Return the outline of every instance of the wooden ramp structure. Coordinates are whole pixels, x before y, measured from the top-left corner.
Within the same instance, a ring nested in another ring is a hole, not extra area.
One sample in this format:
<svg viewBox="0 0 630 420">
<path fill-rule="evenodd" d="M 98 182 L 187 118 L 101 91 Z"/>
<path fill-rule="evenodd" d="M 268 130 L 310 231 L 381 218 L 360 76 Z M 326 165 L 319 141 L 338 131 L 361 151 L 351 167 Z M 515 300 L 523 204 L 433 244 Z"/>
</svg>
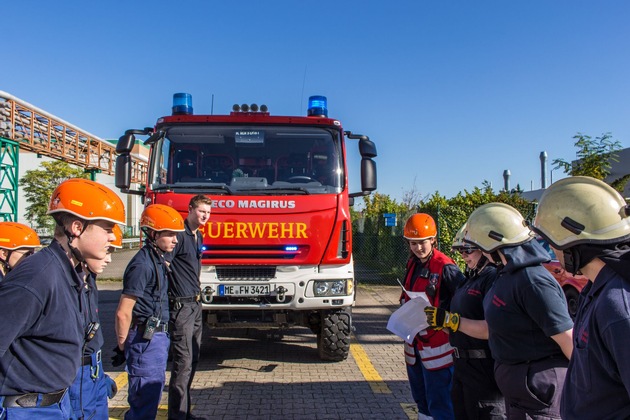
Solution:
<svg viewBox="0 0 630 420">
<path fill-rule="evenodd" d="M 0 91 L 0 220 L 17 220 L 17 201 L 19 150 L 25 150 L 39 155 L 61 160 L 82 168 L 87 172 L 114 175 L 115 170 L 116 150 L 114 145 L 4 91 Z M 145 183 L 147 174 L 147 162 L 139 159 L 133 159 L 132 182 Z"/>
</svg>

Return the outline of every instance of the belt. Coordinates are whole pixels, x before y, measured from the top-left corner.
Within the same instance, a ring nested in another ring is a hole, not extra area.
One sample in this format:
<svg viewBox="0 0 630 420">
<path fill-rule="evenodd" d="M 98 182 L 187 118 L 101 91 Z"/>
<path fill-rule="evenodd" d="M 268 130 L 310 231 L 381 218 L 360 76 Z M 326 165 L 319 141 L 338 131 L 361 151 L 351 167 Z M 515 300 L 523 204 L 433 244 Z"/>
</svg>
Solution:
<svg viewBox="0 0 630 420">
<path fill-rule="evenodd" d="M 44 394 L 36 393 L 30 393 L 12 396 L 5 396 L 2 406 L 6 408 L 13 408 L 20 407 L 24 408 L 41 407 L 46 407 L 60 402 L 66 393 L 66 389 L 65 389 L 51 393 Z M 40 400 L 39 405 L 38 400 Z"/>
<path fill-rule="evenodd" d="M 156 327 L 154 332 L 156 333 L 163 332 L 168 332 L 168 322 L 161 322 L 160 325 Z M 146 326 L 143 322 L 143 324 L 137 324 L 130 329 L 134 329 L 138 331 L 138 333 L 142 333 L 146 330 Z"/>
<path fill-rule="evenodd" d="M 91 365 L 92 365 L 92 358 L 94 354 L 95 356 L 95 361 L 97 365 L 101 360 L 101 350 L 100 350 L 95 353 L 88 355 L 84 355 L 82 358 L 82 366 Z"/>
<path fill-rule="evenodd" d="M 176 302 L 182 303 L 197 302 L 201 299 L 199 294 L 196 295 L 187 297 L 169 297 L 169 301 L 173 303 Z"/>
<path fill-rule="evenodd" d="M 455 346 L 453 355 L 454 354 L 455 358 L 481 359 L 489 358 L 485 349 L 460 349 Z"/>
</svg>

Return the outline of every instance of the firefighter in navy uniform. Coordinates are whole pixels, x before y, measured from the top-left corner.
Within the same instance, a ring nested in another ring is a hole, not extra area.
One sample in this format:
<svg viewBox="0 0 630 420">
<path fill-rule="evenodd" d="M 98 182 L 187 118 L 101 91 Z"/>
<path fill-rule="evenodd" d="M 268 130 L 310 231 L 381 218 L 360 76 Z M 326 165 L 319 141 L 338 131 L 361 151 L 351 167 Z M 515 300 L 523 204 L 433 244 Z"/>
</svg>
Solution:
<svg viewBox="0 0 630 420">
<path fill-rule="evenodd" d="M 405 358 L 411 391 L 418 408 L 418 419 L 433 418 L 437 420 L 450 419 L 454 417 L 450 394 L 452 383 L 453 367 L 452 348 L 449 344 L 448 334 L 438 329 L 429 328 L 416 336 L 413 346 L 405 343 Z M 435 248 L 437 231 L 434 219 L 429 214 L 419 213 L 411 216 L 407 221 L 404 228 L 404 236 L 409 245 L 411 254 L 407 264 L 404 286 L 405 290 L 416 292 L 425 292 L 431 305 L 449 309 L 452 295 L 465 278 L 453 260 Z M 400 299 L 404 303 L 410 299 L 404 292 Z"/>
<path fill-rule="evenodd" d="M 189 213 L 184 222 L 186 231 L 178 233 L 176 248 L 166 258 L 171 261 L 170 267 L 172 275 L 168 287 L 170 316 L 169 329 L 171 340 L 172 362 L 171 375 L 168 390 L 168 418 L 173 420 L 194 418 L 191 413 L 190 387 L 194 378 L 199 357 L 203 327 L 202 318 L 202 309 L 200 299 L 200 278 L 203 237 L 199 228 L 205 225 L 210 217 L 212 201 L 204 195 L 196 195 L 189 201 Z"/>
<path fill-rule="evenodd" d="M 456 419 L 463 420 L 492 419 L 505 419 L 505 405 L 504 400 L 494 378 L 494 363 L 487 339 L 474 338 L 460 331 L 449 330 L 449 341 L 454 350 L 454 370 L 452 391 L 451 395 Z M 451 311 L 469 319 L 484 320 L 483 299 L 496 279 L 497 273 L 496 266 L 489 261 L 478 248 L 462 241 L 468 225 L 464 224 L 454 237 L 452 251 L 460 253 L 466 265 L 466 280 L 455 292 L 451 301 Z M 435 312 L 437 308 L 428 306 L 425 310 L 430 325 L 437 326 L 433 321 L 436 316 L 431 316 L 431 312 Z"/>
<path fill-rule="evenodd" d="M 124 273 L 122 293 L 116 313 L 115 324 L 118 343 L 114 350 L 113 366 L 118 366 L 126 361 L 126 370 L 128 374 L 128 401 L 130 408 L 125 415 L 125 420 L 140 419 L 155 419 L 165 381 L 165 374 L 170 343 L 168 332 L 169 312 L 167 289 L 168 285 L 169 270 L 164 254 L 172 251 L 177 243 L 177 234 L 184 231 L 184 222 L 180 214 L 172 208 L 161 204 L 148 205 L 141 215 L 140 226 L 146 237 L 145 244 L 129 263 Z"/>
<path fill-rule="evenodd" d="M 8 272 L 27 257 L 33 254 L 36 248 L 41 246 L 38 236 L 34 230 L 27 226 L 20 223 L 12 222 L 0 222 L 0 283 Z"/>
<path fill-rule="evenodd" d="M 59 185 L 51 197 L 48 213 L 56 220 L 55 237 L 51 244 L 14 268 L 0 285 L 0 324 L 3 330 L 0 336 L 0 418 L 13 419 L 64 419 L 75 418 L 67 391 L 81 363 L 81 352 L 87 332 L 84 328 L 87 305 L 84 272 L 84 258 L 105 259 L 110 244 L 114 239 L 113 226 L 124 221 L 124 209 L 122 201 L 114 192 L 99 184 L 83 179 L 70 179 Z"/>
<path fill-rule="evenodd" d="M 618 192 L 604 182 L 588 177 L 575 176 L 563 179 L 550 186 L 542 196 L 532 228 L 550 244 L 564 268 L 574 274 L 580 272 L 590 280 L 581 294 L 574 327 L 573 351 L 567 373 L 561 404 L 562 419 L 630 419 L 630 358 L 628 353 L 630 348 L 630 207 Z"/>
<path fill-rule="evenodd" d="M 460 317 L 457 313 L 438 311 L 428 314 L 430 324 L 441 325 L 453 331 L 459 330 L 476 338 L 488 338 L 495 364 L 495 379 L 505 399 L 508 419 L 559 419 L 560 398 L 568 363 L 572 350 L 572 321 L 569 315 L 564 294 L 558 283 L 541 264 L 549 259 L 548 254 L 538 242 L 533 239 L 534 235 L 519 212 L 514 208 L 504 203 L 489 203 L 479 207 L 469 217 L 464 241 L 482 250 L 484 254 L 499 267 L 498 276 L 483 300 L 485 321 Z"/>
<path fill-rule="evenodd" d="M 83 348 L 82 364 L 79 368 L 74 381 L 69 390 L 70 399 L 76 418 L 81 419 L 109 420 L 108 398 L 113 398 L 117 392 L 117 385 L 103 370 L 101 349 L 104 342 L 98 311 L 98 290 L 96 286 L 96 276 L 102 273 L 104 269 L 111 261 L 111 255 L 114 249 L 122 247 L 123 234 L 119 225 L 114 225 L 113 230 L 115 239 L 110 245 L 106 259 L 102 260 L 86 257 L 85 262 L 88 271 L 86 277 L 86 291 L 88 299 L 88 306 L 86 312 L 85 328 L 88 332 Z"/>
</svg>

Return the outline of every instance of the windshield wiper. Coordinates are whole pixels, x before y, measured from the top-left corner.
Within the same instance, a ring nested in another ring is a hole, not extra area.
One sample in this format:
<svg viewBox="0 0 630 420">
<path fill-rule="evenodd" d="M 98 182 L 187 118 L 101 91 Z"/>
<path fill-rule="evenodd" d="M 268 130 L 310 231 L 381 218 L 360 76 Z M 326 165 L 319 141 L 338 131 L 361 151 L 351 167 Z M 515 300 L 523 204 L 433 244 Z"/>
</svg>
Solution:
<svg viewBox="0 0 630 420">
<path fill-rule="evenodd" d="M 166 190 L 186 189 L 187 190 L 192 189 L 196 190 L 209 191 L 221 191 L 231 195 L 235 193 L 231 188 L 224 184 L 201 183 L 191 182 L 189 183 L 185 182 L 181 182 L 176 184 L 161 184 L 155 187 L 153 187 L 153 191 Z"/>
<path fill-rule="evenodd" d="M 262 190 L 245 190 L 246 191 L 250 191 L 263 192 L 270 191 L 274 193 L 276 193 L 280 191 L 293 192 L 302 192 L 306 194 L 306 195 L 310 195 L 311 193 L 307 188 L 301 187 L 269 187 Z"/>
</svg>

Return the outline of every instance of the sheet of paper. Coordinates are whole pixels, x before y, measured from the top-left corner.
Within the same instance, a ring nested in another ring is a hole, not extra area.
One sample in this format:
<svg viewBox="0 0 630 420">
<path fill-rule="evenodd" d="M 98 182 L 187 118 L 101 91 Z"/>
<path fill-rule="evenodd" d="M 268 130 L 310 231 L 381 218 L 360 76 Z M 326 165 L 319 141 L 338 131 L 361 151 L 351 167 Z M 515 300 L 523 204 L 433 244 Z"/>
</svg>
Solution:
<svg viewBox="0 0 630 420">
<path fill-rule="evenodd" d="M 421 331 L 426 329 L 428 325 L 424 308 L 430 305 L 426 297 L 419 296 L 408 301 L 392 314 L 388 320 L 387 329 L 410 344 L 413 342 L 415 336 Z"/>
<path fill-rule="evenodd" d="M 407 291 L 402 284 L 399 279 L 396 279 L 402 289 L 407 295 L 410 299 L 414 299 L 418 297 L 422 297 L 424 300 L 429 301 L 425 292 L 419 292 Z"/>
</svg>

